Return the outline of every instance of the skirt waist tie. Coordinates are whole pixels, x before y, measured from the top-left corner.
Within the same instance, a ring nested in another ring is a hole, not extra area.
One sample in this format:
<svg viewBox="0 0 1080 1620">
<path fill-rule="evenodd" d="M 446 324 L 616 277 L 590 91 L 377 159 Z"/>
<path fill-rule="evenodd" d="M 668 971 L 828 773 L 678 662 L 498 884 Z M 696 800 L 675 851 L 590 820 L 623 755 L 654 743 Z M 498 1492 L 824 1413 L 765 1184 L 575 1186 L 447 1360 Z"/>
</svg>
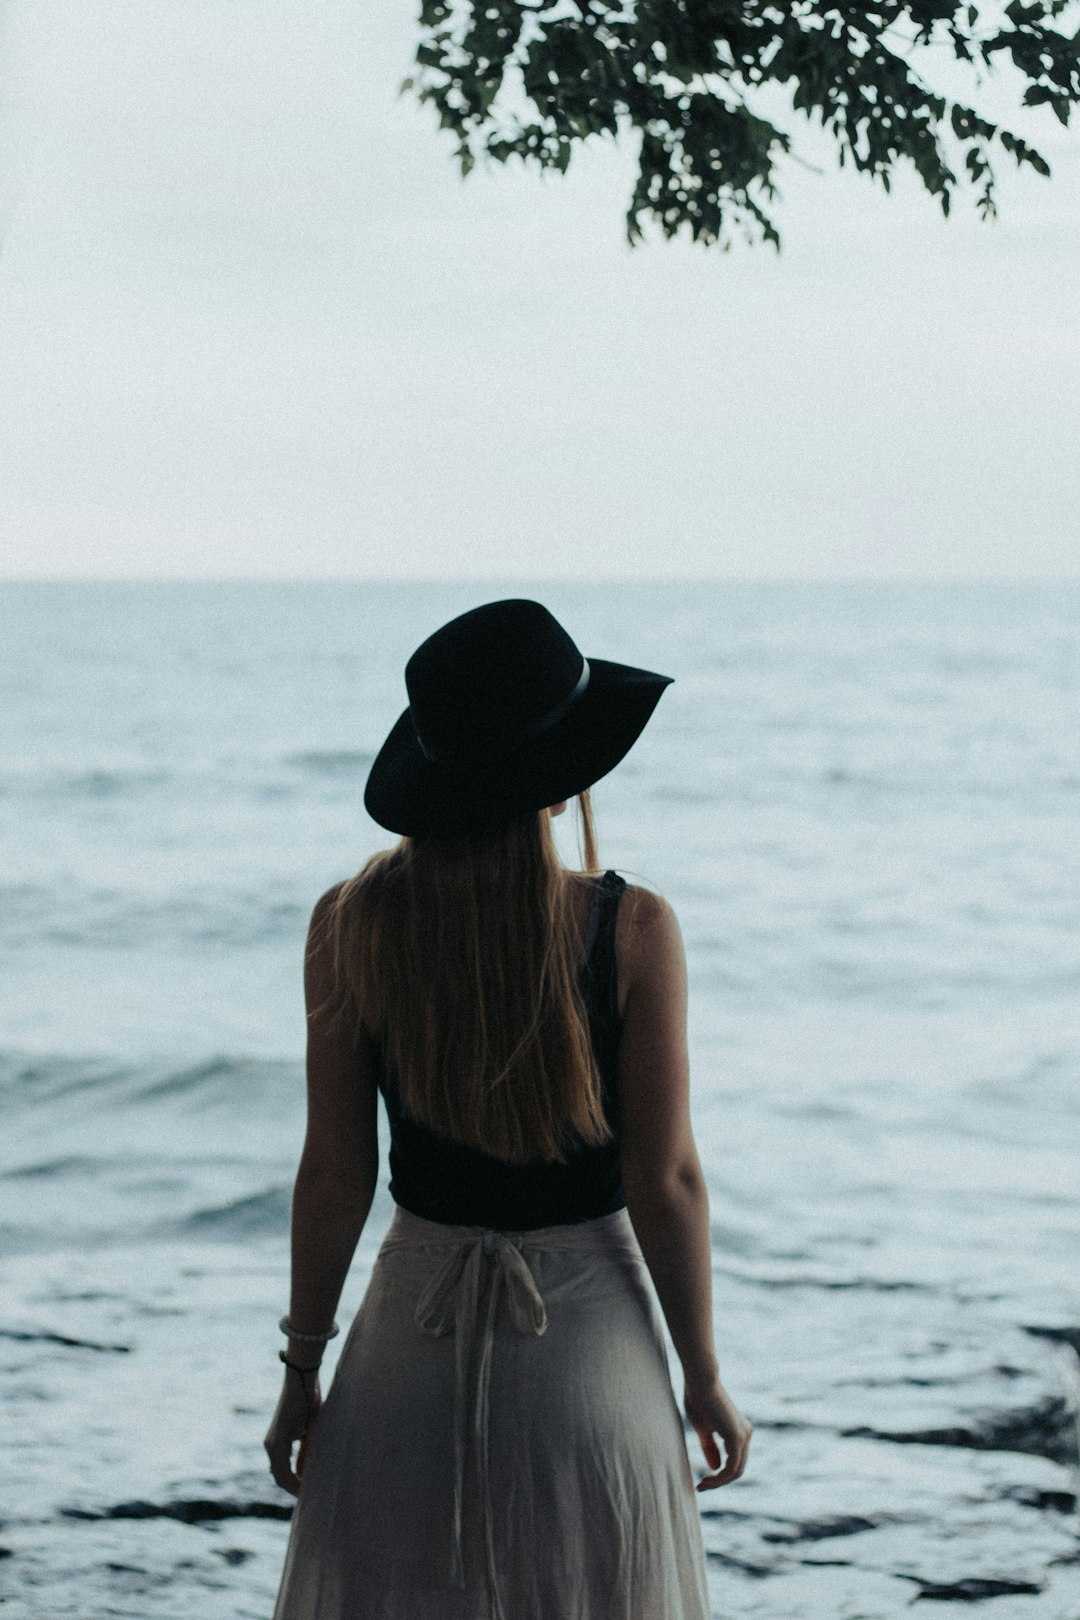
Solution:
<svg viewBox="0 0 1080 1620">
<path fill-rule="evenodd" d="M 483 1516 L 486 1559 L 495 1620 L 506 1620 L 498 1589 L 488 1465 L 489 1390 L 497 1308 L 501 1291 L 506 1292 L 511 1322 L 518 1333 L 542 1335 L 548 1325 L 544 1302 L 525 1257 L 510 1239 L 497 1230 L 485 1230 L 453 1248 L 420 1297 L 414 1315 L 420 1330 L 433 1337 L 455 1334 L 455 1368 L 451 1585 L 465 1587 L 463 1552 L 463 1510 L 468 1408 L 472 1406 L 472 1431 L 475 1445 Z M 470 1404 L 469 1374 L 475 1363 L 475 1381 Z M 489 1275 L 490 1282 L 484 1302 L 484 1283 Z"/>
</svg>

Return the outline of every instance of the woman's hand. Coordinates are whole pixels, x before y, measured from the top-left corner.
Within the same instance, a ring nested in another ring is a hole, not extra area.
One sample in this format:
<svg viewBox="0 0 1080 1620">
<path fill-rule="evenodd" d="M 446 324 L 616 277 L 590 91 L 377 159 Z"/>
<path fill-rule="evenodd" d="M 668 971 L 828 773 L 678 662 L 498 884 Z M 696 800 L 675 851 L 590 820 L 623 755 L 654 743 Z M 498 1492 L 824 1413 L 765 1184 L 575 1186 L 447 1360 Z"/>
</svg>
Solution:
<svg viewBox="0 0 1080 1620">
<path fill-rule="evenodd" d="M 298 1495 L 307 1450 L 322 1404 L 317 1367 L 301 1373 L 291 1368 L 286 1370 L 282 1391 L 264 1442 L 272 1475 L 277 1484 L 294 1495 Z M 300 1443 L 295 1469 L 292 1462 L 292 1450 L 296 1442 Z"/>
<path fill-rule="evenodd" d="M 708 1466 L 715 1471 L 702 1477 L 695 1488 L 699 1491 L 714 1489 L 740 1477 L 744 1471 L 752 1429 L 750 1424 L 738 1410 L 718 1379 L 696 1386 L 688 1380 L 685 1385 L 684 1405 L 687 1418 L 697 1435 Z"/>
</svg>

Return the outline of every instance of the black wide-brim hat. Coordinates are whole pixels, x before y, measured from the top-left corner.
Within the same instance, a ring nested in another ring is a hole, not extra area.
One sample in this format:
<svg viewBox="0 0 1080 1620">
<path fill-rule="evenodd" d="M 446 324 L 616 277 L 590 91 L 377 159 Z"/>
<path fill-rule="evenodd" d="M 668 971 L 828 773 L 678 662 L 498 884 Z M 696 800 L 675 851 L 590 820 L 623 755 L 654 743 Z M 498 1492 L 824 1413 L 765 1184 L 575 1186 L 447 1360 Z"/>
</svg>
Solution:
<svg viewBox="0 0 1080 1620">
<path fill-rule="evenodd" d="M 422 643 L 405 666 L 409 706 L 395 724 L 371 767 L 363 798 L 369 815 L 386 830 L 416 838 L 453 838 L 491 830 L 519 816 L 559 803 L 589 788 L 621 762 L 643 730 L 671 677 L 612 661 L 584 657 L 563 627 L 542 604 L 524 598 L 487 603 L 450 621 Z"/>
</svg>

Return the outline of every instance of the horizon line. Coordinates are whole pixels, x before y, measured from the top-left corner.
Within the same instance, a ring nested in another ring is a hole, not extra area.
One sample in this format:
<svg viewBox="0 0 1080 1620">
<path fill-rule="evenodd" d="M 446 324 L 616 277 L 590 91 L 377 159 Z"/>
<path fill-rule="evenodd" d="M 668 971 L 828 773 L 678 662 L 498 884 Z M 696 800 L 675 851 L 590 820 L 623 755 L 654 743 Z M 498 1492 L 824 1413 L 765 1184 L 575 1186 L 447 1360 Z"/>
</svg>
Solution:
<svg viewBox="0 0 1080 1620">
<path fill-rule="evenodd" d="M 0 586 L 36 585 L 398 585 L 503 585 L 507 584 L 668 586 L 713 584 L 746 585 L 903 585 L 1080 584 L 1080 570 L 1073 572 L 896 574 L 846 573 L 822 574 L 623 574 L 617 573 L 593 574 L 488 573 L 465 574 L 212 574 L 0 574 Z"/>
</svg>

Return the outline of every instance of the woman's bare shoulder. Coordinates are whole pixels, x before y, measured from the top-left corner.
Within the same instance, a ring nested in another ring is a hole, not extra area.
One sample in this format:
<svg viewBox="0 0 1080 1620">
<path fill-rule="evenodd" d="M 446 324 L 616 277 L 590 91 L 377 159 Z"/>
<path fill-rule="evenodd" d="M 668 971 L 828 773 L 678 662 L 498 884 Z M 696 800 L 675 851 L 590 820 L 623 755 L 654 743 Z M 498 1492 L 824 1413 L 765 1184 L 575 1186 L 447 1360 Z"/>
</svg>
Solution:
<svg viewBox="0 0 1080 1620">
<path fill-rule="evenodd" d="M 396 852 L 392 850 L 385 850 L 368 859 L 358 871 L 332 885 L 315 901 L 310 920 L 310 937 L 316 943 L 337 918 L 352 914 L 359 908 L 376 872 L 385 868 L 388 861 Z"/>
<path fill-rule="evenodd" d="M 617 941 L 627 951 L 643 957 L 658 948 L 663 948 L 681 937 L 675 912 L 664 896 L 654 889 L 628 882 L 619 913 Z"/>
<path fill-rule="evenodd" d="M 637 1001 L 659 981 L 682 977 L 683 949 L 680 930 L 673 908 L 661 894 L 652 888 L 628 883 L 618 913 L 615 940 L 618 963 L 620 1013 L 624 1014 L 631 1000 Z"/>
<path fill-rule="evenodd" d="M 345 879 L 333 885 L 319 896 L 314 905 L 310 916 L 308 932 L 308 952 L 320 949 L 326 945 L 329 931 L 343 895 L 351 880 Z"/>
</svg>

